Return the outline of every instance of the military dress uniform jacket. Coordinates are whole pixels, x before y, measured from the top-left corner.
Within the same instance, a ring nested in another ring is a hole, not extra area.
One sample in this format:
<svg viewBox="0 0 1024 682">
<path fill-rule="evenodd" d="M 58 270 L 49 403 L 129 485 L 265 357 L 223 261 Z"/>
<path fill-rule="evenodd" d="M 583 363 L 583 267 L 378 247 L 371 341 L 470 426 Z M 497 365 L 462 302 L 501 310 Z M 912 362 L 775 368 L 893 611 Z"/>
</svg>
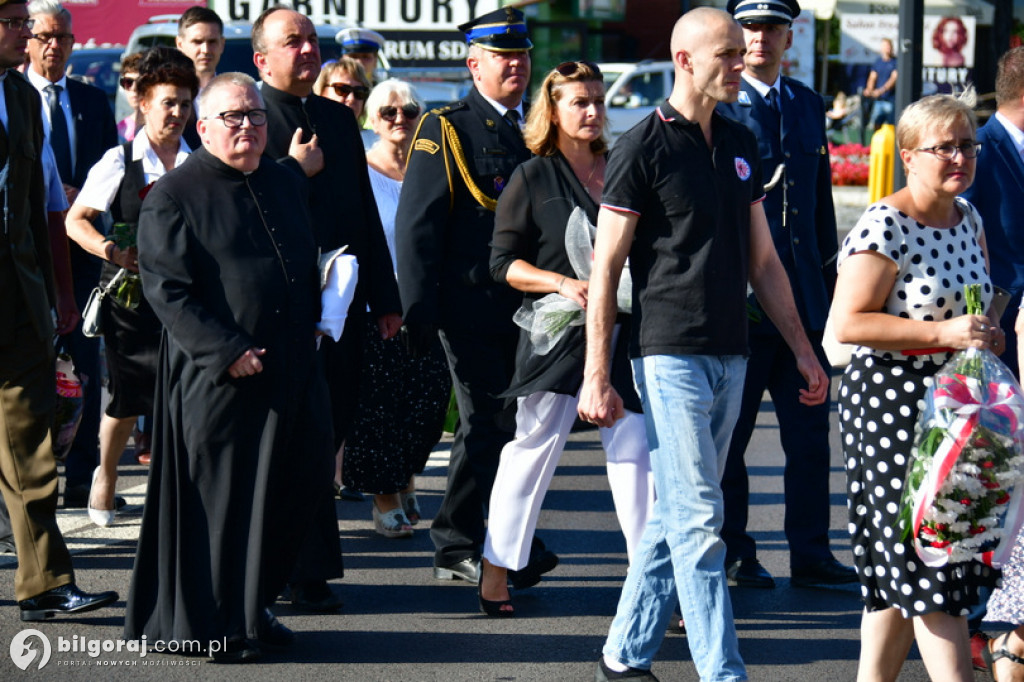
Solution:
<svg viewBox="0 0 1024 682">
<path fill-rule="evenodd" d="M 824 103 L 817 93 L 798 81 L 784 76 L 781 80 L 780 105 L 782 109 L 781 134 L 766 128 L 760 121 L 771 121 L 774 115 L 764 98 L 744 79 L 738 102 L 718 105 L 723 114 L 744 124 L 753 131 L 758 141 L 764 180 L 767 185 L 780 164 L 785 164 L 785 171 L 777 185 L 766 193 L 764 207 L 777 252 L 788 274 L 801 320 L 808 331 L 824 330 L 835 282 L 838 240 L 831 186 L 831 171 L 824 125 L 825 113 Z M 751 325 L 751 333 L 776 331 L 774 326 L 762 312 L 763 324 Z"/>
<path fill-rule="evenodd" d="M 18 324 L 31 323 L 40 341 L 50 343 L 54 330 L 50 309 L 54 301 L 53 268 L 45 211 L 45 199 L 40 150 L 44 141 L 39 95 L 20 73 L 9 69 L 0 86 L 4 88 L 8 117 L 7 130 L 0 132 L 0 167 L 9 161 L 9 176 L 6 188 L 0 188 L 0 201 L 6 201 L 7 219 L 0 214 L 0 280 L 2 285 L 0 301 L 0 345 L 13 342 Z"/>
<path fill-rule="evenodd" d="M 424 114 L 413 142 L 396 217 L 398 280 L 406 323 L 435 324 L 450 330 L 515 333 L 512 317 L 522 298 L 521 294 L 491 278 L 489 268 L 495 202 L 517 166 L 531 157 L 518 130 L 501 117 L 493 106 L 473 88 L 466 98 Z"/>
</svg>

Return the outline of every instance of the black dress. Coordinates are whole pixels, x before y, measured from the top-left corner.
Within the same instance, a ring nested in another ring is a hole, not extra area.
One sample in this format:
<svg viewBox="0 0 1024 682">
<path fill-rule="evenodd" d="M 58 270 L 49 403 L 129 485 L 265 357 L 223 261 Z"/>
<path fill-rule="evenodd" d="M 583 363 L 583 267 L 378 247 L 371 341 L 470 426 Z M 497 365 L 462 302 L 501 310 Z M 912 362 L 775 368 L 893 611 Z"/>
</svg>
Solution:
<svg viewBox="0 0 1024 682">
<path fill-rule="evenodd" d="M 143 292 L 137 308 L 129 309 L 117 302 L 112 295 L 105 297 L 100 312 L 104 339 L 109 385 L 110 400 L 105 413 L 112 418 L 125 418 L 152 414 L 159 346 L 162 327 Z M 146 186 L 142 160 L 132 159 L 132 142 L 123 145 L 125 171 L 118 191 L 110 208 L 114 223 L 126 223 L 134 229 L 137 225 L 142 201 L 140 194 Z M 105 260 L 101 273 L 100 286 L 106 286 L 121 268 Z"/>
</svg>

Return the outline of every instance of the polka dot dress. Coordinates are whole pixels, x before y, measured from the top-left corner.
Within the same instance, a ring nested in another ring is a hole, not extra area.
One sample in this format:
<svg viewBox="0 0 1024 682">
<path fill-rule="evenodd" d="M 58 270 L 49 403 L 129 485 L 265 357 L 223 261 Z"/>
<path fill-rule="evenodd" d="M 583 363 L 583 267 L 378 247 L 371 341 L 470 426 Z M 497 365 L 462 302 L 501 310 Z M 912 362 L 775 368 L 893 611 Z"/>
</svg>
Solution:
<svg viewBox="0 0 1024 682">
<path fill-rule="evenodd" d="M 905 618 L 940 611 L 956 616 L 965 615 L 977 599 L 977 587 L 996 585 L 1000 573 L 976 562 L 937 568 L 926 567 L 918 558 L 912 544 L 902 542 L 899 507 L 919 413 L 933 377 L 950 355 L 944 352 L 906 356 L 900 352 L 858 347 L 839 388 L 840 431 L 847 472 L 851 540 L 863 598 L 869 611 L 897 606 Z M 882 312 L 911 319 L 944 320 L 967 313 L 962 290 L 967 283 L 982 283 L 984 305 L 990 304 L 992 290 L 977 237 L 980 232 L 973 208 L 963 203 L 964 221 L 950 229 L 931 228 L 890 207 L 874 203 L 843 242 L 839 264 L 855 253 L 872 250 L 895 262 L 899 272 Z"/>
</svg>

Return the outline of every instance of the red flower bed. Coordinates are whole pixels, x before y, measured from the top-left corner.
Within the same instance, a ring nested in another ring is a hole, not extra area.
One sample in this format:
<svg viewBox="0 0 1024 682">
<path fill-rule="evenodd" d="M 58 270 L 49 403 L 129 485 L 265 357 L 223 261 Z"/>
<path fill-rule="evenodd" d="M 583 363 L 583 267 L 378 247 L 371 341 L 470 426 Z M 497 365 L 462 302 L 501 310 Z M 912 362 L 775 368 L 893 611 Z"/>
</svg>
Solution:
<svg viewBox="0 0 1024 682">
<path fill-rule="evenodd" d="M 870 151 L 868 147 L 855 143 L 850 143 L 841 145 L 829 144 L 829 152 L 831 160 L 832 181 L 833 185 L 855 185 L 864 186 L 868 184 L 869 170 L 869 159 Z"/>
</svg>

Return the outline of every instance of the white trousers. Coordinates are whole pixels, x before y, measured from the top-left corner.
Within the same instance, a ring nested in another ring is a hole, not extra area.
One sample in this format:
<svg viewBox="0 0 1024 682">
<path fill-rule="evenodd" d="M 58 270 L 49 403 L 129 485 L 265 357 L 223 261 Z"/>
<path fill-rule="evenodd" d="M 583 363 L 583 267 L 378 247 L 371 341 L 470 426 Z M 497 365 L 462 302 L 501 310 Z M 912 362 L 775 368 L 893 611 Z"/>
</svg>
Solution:
<svg viewBox="0 0 1024 682">
<path fill-rule="evenodd" d="M 488 526 L 483 556 L 494 565 L 520 571 L 527 564 L 541 506 L 577 415 L 578 397 L 548 392 L 540 392 L 518 399 L 516 435 L 504 448 L 490 498 Z M 626 540 L 628 554 L 631 559 L 652 510 L 655 496 L 643 415 L 628 411 L 612 428 L 600 428 L 600 435 L 607 459 L 607 471 L 617 516 Z"/>
</svg>

